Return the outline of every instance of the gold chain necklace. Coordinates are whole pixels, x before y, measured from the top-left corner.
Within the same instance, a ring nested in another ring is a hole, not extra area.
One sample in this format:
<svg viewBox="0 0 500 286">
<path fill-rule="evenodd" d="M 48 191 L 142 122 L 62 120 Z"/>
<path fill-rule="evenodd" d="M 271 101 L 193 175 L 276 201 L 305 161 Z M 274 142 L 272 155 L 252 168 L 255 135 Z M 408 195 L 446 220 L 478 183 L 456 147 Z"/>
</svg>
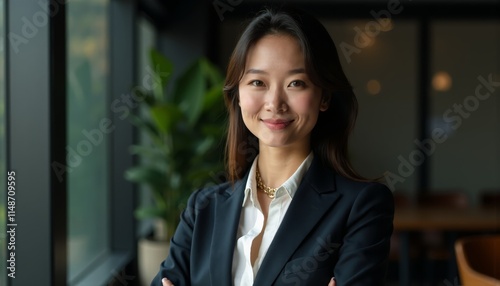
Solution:
<svg viewBox="0 0 500 286">
<path fill-rule="evenodd" d="M 273 188 L 269 187 L 264 184 L 259 171 L 257 167 L 256 173 L 257 187 L 263 191 L 269 198 L 273 199 L 278 188 Z"/>
</svg>

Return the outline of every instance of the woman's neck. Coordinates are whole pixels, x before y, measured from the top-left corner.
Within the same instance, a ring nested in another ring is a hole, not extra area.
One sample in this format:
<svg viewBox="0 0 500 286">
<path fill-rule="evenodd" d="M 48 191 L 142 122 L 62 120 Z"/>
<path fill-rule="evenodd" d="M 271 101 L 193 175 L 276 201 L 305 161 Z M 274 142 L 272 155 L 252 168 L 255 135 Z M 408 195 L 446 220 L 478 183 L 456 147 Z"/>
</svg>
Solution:
<svg viewBox="0 0 500 286">
<path fill-rule="evenodd" d="M 277 148 L 266 146 L 265 147 L 261 146 L 259 150 L 258 167 L 263 181 L 265 185 L 274 188 L 278 187 L 284 183 L 289 178 L 290 178 L 309 154 L 311 149 L 307 148 L 295 149 L 281 148 Z"/>
</svg>

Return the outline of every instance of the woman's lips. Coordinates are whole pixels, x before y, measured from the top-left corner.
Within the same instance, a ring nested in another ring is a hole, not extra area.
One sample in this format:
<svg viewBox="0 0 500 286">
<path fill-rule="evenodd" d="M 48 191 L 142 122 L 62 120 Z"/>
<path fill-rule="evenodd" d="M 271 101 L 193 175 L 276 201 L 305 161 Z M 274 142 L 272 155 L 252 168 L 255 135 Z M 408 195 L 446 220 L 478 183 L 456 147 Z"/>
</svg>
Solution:
<svg viewBox="0 0 500 286">
<path fill-rule="evenodd" d="M 263 122 L 269 129 L 274 130 L 282 130 L 286 128 L 289 124 L 293 122 L 293 120 L 272 119 L 265 119 L 267 120 L 262 120 Z"/>
</svg>

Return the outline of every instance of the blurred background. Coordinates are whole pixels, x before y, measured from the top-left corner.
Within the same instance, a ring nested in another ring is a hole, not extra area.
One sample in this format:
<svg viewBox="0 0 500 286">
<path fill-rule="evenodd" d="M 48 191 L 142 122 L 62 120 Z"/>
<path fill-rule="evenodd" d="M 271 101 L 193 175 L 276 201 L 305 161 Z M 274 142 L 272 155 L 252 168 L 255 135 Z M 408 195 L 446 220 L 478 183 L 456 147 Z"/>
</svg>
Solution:
<svg viewBox="0 0 500 286">
<path fill-rule="evenodd" d="M 165 74 L 173 81 L 163 92 L 168 95 L 183 86 L 192 86 L 190 79 L 216 78 L 213 74 L 223 74 L 233 47 L 249 19 L 266 4 L 281 3 L 277 1 L 238 0 L 49 0 L 0 1 L 0 262 L 0 285 L 29 285 L 35 277 L 39 285 L 140 285 L 138 243 L 153 233 L 155 219 L 137 219 L 133 212 L 139 207 L 158 206 L 149 183 L 135 184 L 133 179 L 124 175 L 132 166 L 143 164 L 148 160 L 130 151 L 130 145 L 151 146 L 152 140 L 144 130 L 131 123 L 131 119 L 149 116 L 145 97 L 140 97 L 133 87 L 153 93 Z M 454 247 L 457 239 L 471 235 L 498 234 L 500 229 L 499 199 L 500 185 L 500 1 L 422 1 L 402 0 L 376 1 L 295 0 L 290 2 L 318 17 L 335 41 L 340 60 L 357 96 L 360 106 L 358 119 L 350 145 L 350 157 L 357 170 L 364 176 L 380 179 L 393 190 L 397 206 L 388 280 L 391 285 L 461 285 Z M 15 171 L 16 279 L 7 279 L 9 263 L 3 266 L 11 251 L 7 249 L 8 171 Z M 205 58 L 214 68 L 198 76 L 195 62 Z M 210 172 L 206 183 L 217 183 L 225 179 L 221 168 Z M 162 60 L 152 61 L 152 48 L 172 63 L 173 70 Z M 220 85 L 220 79 L 201 85 L 208 90 Z M 225 117 L 224 112 L 214 107 L 215 121 Z M 216 142 L 213 150 L 220 150 L 221 142 Z M 182 202 L 171 207 L 182 210 Z M 183 199 L 193 190 L 184 190 Z"/>
</svg>

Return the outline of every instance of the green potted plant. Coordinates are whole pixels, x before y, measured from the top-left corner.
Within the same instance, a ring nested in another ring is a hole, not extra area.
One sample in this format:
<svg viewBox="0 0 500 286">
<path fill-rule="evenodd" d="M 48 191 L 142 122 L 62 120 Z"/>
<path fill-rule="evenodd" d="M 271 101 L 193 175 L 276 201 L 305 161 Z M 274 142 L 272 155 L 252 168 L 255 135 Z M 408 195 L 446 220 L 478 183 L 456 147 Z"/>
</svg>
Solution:
<svg viewBox="0 0 500 286">
<path fill-rule="evenodd" d="M 144 186 L 153 198 L 153 205 L 140 207 L 135 211 L 136 219 L 151 219 L 155 220 L 154 236 L 139 240 L 138 248 L 140 276 L 144 283 L 149 283 L 158 269 L 158 265 L 168 254 L 168 243 L 179 221 L 181 212 L 191 192 L 201 187 L 210 180 L 210 176 L 222 168 L 223 126 L 225 115 L 222 93 L 223 77 L 217 68 L 205 58 L 198 59 L 173 82 L 170 76 L 173 70 L 173 64 L 157 51 L 153 49 L 150 54 L 154 80 L 153 88 L 149 91 L 141 88 L 134 88 L 137 97 L 143 99 L 140 104 L 141 109 L 138 115 L 131 115 L 131 120 L 146 136 L 145 144 L 131 146 L 130 151 L 140 157 L 139 164 L 127 170 L 125 174 L 126 179 Z M 147 262 L 151 265 L 140 265 Z"/>
</svg>

